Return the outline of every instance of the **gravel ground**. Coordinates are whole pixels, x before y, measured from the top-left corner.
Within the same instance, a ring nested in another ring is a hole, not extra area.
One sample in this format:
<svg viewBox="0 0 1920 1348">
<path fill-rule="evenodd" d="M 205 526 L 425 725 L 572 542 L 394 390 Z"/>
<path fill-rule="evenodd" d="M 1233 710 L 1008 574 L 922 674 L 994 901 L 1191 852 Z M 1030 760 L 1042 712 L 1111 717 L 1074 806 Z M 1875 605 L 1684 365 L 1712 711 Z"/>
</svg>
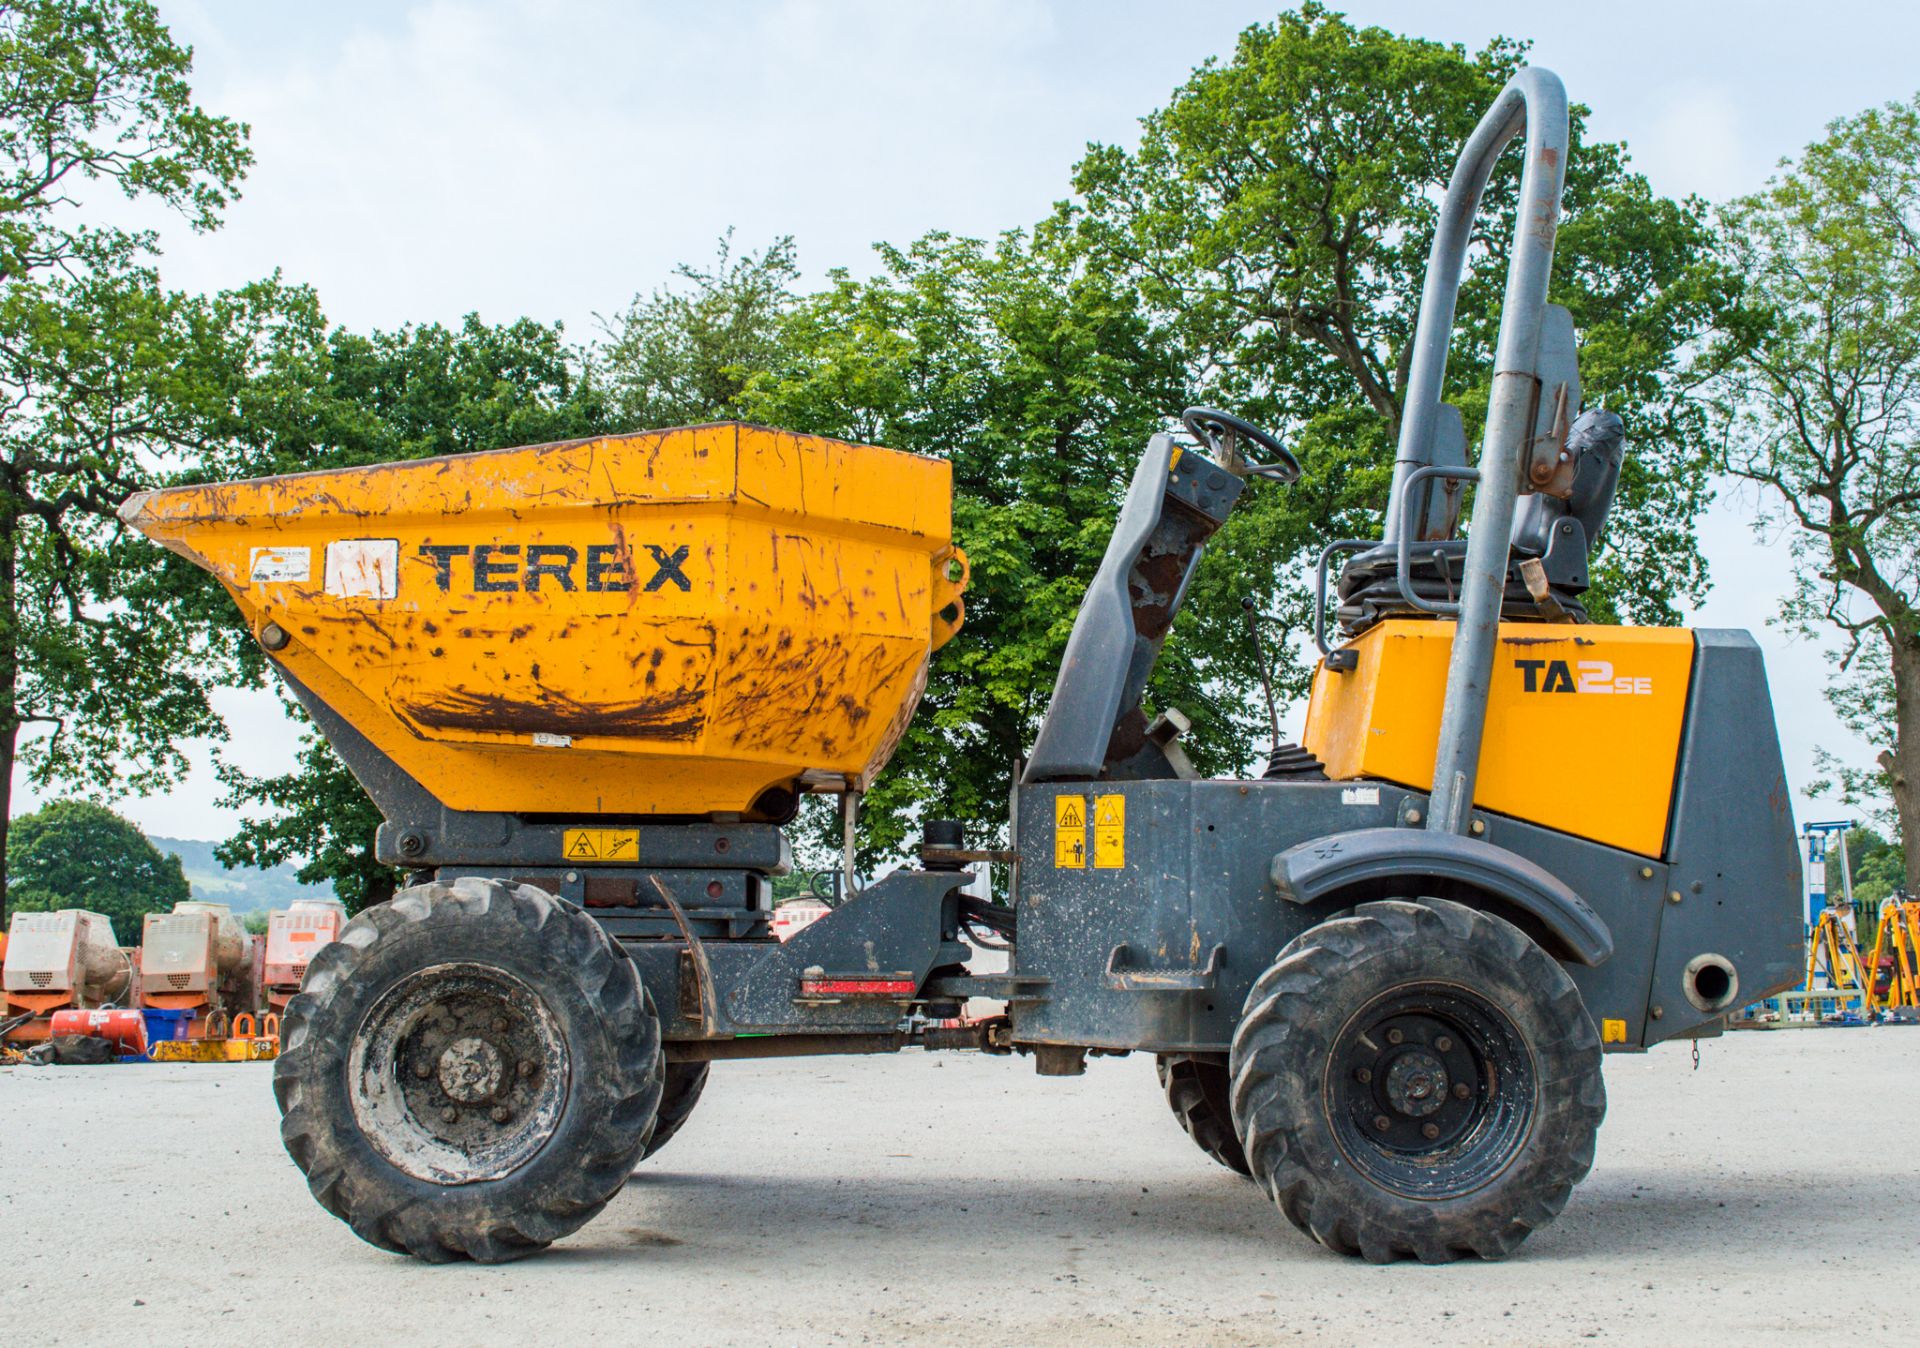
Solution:
<svg viewBox="0 0 1920 1348">
<path fill-rule="evenodd" d="M 1920 1029 L 1748 1033 L 1705 1044 L 1697 1073 L 1684 1046 L 1609 1061 L 1610 1112 L 1596 1169 L 1559 1221 L 1505 1263 L 1374 1268 L 1331 1255 L 1296 1234 L 1253 1187 L 1205 1159 L 1178 1130 L 1159 1096 L 1149 1058 L 1095 1061 L 1082 1079 L 1036 1079 L 1027 1061 L 912 1052 L 895 1058 L 720 1064 L 689 1126 L 588 1228 L 542 1257 L 507 1267 L 420 1266 L 366 1247 L 312 1203 L 281 1149 L 265 1065 L 0 1070 L 0 1331 L 9 1343 L 246 1343 L 1105 1344 L 1759 1342 L 1842 1333 L 1883 1340 L 1906 1332 L 1920 1226 L 1920 1155 L 1906 1135 L 1920 1108 Z"/>
</svg>

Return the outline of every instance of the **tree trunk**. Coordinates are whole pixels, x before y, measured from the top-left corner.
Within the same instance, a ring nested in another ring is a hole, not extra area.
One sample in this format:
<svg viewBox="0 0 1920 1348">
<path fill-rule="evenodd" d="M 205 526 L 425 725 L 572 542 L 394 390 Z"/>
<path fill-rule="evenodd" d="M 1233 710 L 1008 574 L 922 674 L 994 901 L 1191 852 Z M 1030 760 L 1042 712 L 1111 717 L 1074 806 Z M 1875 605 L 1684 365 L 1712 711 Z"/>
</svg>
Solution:
<svg viewBox="0 0 1920 1348">
<path fill-rule="evenodd" d="M 1898 634 L 1890 643 L 1895 699 L 1894 743 L 1892 749 L 1881 753 L 1878 760 L 1888 777 L 1904 853 L 1906 886 L 1909 894 L 1920 898 L 1920 634 L 1903 638 Z"/>
<path fill-rule="evenodd" d="M 0 934 L 8 929 L 7 883 L 8 879 L 6 860 L 11 808 L 11 791 L 17 733 L 17 727 L 9 724 L 0 733 Z M 7 639 L 0 636 L 0 642 Z"/>
<path fill-rule="evenodd" d="M 15 573 L 16 569 L 17 518 L 12 508 L 11 495 L 0 497 L 0 934 L 8 929 L 7 885 L 8 881 L 7 845 L 11 814 L 11 795 L 19 726 L 17 717 L 18 657 L 15 636 L 17 629 Z"/>
</svg>

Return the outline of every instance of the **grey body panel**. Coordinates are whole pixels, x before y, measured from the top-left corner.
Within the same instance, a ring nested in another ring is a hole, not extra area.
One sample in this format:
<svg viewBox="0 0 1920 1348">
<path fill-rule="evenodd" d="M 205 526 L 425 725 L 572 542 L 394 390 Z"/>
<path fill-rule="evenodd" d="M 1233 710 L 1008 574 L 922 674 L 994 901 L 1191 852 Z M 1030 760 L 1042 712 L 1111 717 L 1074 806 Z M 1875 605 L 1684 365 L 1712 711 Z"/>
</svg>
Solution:
<svg viewBox="0 0 1920 1348">
<path fill-rule="evenodd" d="M 1019 938 L 1014 967 L 1019 974 L 1046 980 L 1039 994 L 1012 1007 L 1016 1041 L 1156 1050 L 1225 1051 L 1251 984 L 1295 935 L 1355 903 L 1380 894 L 1370 883 L 1304 904 L 1289 901 L 1272 879 L 1274 855 L 1294 846 L 1369 828 L 1403 832 L 1410 851 L 1431 841 L 1432 834 L 1399 822 L 1427 806 L 1425 794 L 1383 783 L 1159 781 L 1104 784 L 1053 784 L 1021 788 Z M 1568 965 L 1593 1015 L 1625 1021 L 1629 1045 L 1639 1045 L 1659 925 L 1665 867 L 1644 857 L 1506 818 L 1479 812 L 1489 842 L 1561 879 L 1583 899 L 1615 943 L 1614 955 L 1597 966 Z M 1126 796 L 1126 866 L 1111 870 L 1054 868 L 1054 795 L 1113 793 Z M 1196 975 L 1215 965 L 1209 986 L 1188 991 L 1115 988 L 1105 974 L 1115 946 L 1124 944 L 1131 967 L 1151 966 L 1167 975 Z M 1517 923 L 1549 947 L 1554 943 L 1544 925 L 1512 911 Z"/>
<path fill-rule="evenodd" d="M 1751 635 L 1742 630 L 1696 630 L 1696 652 L 1667 844 L 1671 869 L 1666 890 L 1680 899 L 1665 905 L 1654 974 L 1653 1003 L 1663 1011 L 1649 1039 L 1671 1038 L 1725 1015 L 1704 1013 L 1689 1003 L 1683 987 L 1684 970 L 1697 955 L 1718 954 L 1734 964 L 1739 984 L 1733 1006 L 1743 1006 L 1801 984 L 1806 957 L 1801 865 L 1791 806 L 1761 652 Z"/>
<path fill-rule="evenodd" d="M 899 871 L 887 876 L 784 942 L 708 942 L 702 947 L 711 968 L 718 1016 L 711 1026 L 693 1014 L 700 1007 L 684 942 L 647 940 L 622 942 L 655 998 L 667 1039 L 724 1038 L 737 1034 L 824 1033 L 884 1033 L 897 1028 L 906 1010 L 905 1000 L 855 996 L 807 1001 L 799 998 L 801 978 L 812 969 L 828 975 L 906 975 L 917 989 L 934 970 L 961 965 L 972 951 L 957 940 L 954 894 L 967 877 L 956 872 Z"/>
<path fill-rule="evenodd" d="M 1385 783 L 1184 781 L 1029 784 L 1018 789 L 1019 933 L 1015 970 L 1036 980 L 1036 994 L 1012 1005 L 1015 1041 L 1133 1049 L 1224 1051 L 1251 984 L 1290 940 L 1340 909 L 1391 892 L 1473 899 L 1515 922 L 1550 950 L 1558 943 L 1548 922 L 1464 870 L 1436 866 L 1435 834 L 1407 825 L 1409 813 L 1427 811 L 1423 793 Z M 1667 849 L 1672 864 L 1480 810 L 1484 843 L 1505 852 L 1540 873 L 1583 906 L 1612 941 L 1612 956 L 1592 965 L 1557 950 L 1612 1050 L 1639 1048 L 1717 1023 L 1731 1008 L 1705 1014 L 1688 1002 L 1680 985 L 1686 966 L 1700 954 L 1721 954 L 1739 971 L 1738 1006 L 1799 982 L 1804 954 L 1794 830 L 1758 649 L 1745 633 L 1700 632 Z M 1126 796 L 1125 865 L 1113 870 L 1054 866 L 1054 796 Z M 1311 901 L 1275 882 L 1277 853 L 1367 835 L 1368 862 L 1338 885 L 1336 872 L 1304 868 L 1290 884 L 1312 887 Z M 1384 880 L 1393 836 L 1404 834 L 1409 882 L 1397 887 Z M 1106 975 L 1117 946 L 1128 969 L 1161 977 L 1120 987 Z M 1560 920 L 1583 926 L 1570 908 Z"/>
</svg>

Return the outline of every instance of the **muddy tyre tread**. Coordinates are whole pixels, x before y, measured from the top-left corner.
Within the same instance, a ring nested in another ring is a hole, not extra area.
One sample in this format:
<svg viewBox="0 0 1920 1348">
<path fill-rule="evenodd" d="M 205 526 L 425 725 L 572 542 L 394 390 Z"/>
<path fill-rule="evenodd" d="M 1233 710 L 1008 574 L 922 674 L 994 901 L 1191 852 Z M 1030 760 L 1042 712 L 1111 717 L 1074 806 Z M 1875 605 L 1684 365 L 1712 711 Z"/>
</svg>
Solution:
<svg viewBox="0 0 1920 1348">
<path fill-rule="evenodd" d="M 665 1065 L 663 1089 L 652 1134 L 642 1155 L 642 1160 L 648 1159 L 659 1152 L 684 1124 L 703 1094 L 711 1064 L 704 1062 L 669 1062 Z"/>
<path fill-rule="evenodd" d="M 1439 1264 L 1465 1257 L 1500 1259 L 1557 1216 L 1593 1164 L 1597 1131 L 1606 1111 L 1600 1039 L 1575 986 L 1559 963 L 1516 928 L 1497 916 L 1442 900 L 1367 903 L 1296 937 L 1253 988 L 1231 1044 L 1231 1110 L 1253 1175 L 1292 1224 L 1330 1250 L 1380 1263 L 1409 1258 Z M 1522 1151 L 1495 1182 L 1464 1196 L 1422 1203 L 1376 1187 L 1337 1158 L 1319 1088 L 1330 1043 L 1345 1017 L 1326 1008 L 1329 990 L 1361 966 L 1403 952 L 1402 965 L 1429 960 L 1438 949 L 1497 980 L 1503 968 L 1512 1005 L 1533 1021 L 1539 1113 Z"/>
<path fill-rule="evenodd" d="M 1230 1079 L 1225 1062 L 1189 1054 L 1160 1054 L 1156 1060 L 1157 1074 L 1169 1105 L 1179 1125 L 1200 1150 L 1221 1165 L 1243 1176 L 1251 1176 L 1246 1157 L 1233 1126 L 1228 1102 Z"/>
<path fill-rule="evenodd" d="M 390 901 L 362 912 L 311 962 L 300 992 L 287 1005 L 273 1079 L 284 1144 L 320 1204 L 373 1246 L 437 1263 L 466 1259 L 492 1264 L 524 1257 L 577 1230 L 619 1193 L 648 1145 L 663 1088 L 660 1022 L 636 969 L 592 919 L 535 887 L 465 878 L 407 888 Z M 347 1054 L 357 1019 L 387 981 L 405 975 L 404 950 L 444 952 L 447 959 L 477 958 L 489 945 L 533 969 L 560 973 L 574 1033 L 595 1035 L 592 1064 L 576 1064 L 567 1108 L 555 1136 L 534 1160 L 502 1180 L 441 1187 L 408 1176 L 383 1159 L 358 1130 L 349 1101 Z"/>
</svg>

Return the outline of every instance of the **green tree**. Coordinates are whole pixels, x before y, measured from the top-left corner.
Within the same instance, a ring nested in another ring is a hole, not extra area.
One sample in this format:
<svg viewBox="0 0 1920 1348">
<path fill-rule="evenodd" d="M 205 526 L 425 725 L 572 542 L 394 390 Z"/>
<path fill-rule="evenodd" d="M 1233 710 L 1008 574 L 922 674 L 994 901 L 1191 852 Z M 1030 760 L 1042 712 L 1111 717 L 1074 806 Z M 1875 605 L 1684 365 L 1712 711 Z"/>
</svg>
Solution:
<svg viewBox="0 0 1920 1348">
<path fill-rule="evenodd" d="M 1795 584 L 1780 614 L 1789 629 L 1840 644 L 1828 695 L 1845 723 L 1878 751 L 1876 772 L 1840 771 L 1840 791 L 1850 802 L 1892 802 L 1909 888 L 1920 892 L 1920 98 L 1841 119 L 1763 189 L 1724 211 L 1726 259 L 1744 280 L 1750 324 L 1729 329 L 1712 358 L 1720 372 L 1722 458 L 1726 471 L 1761 486 L 1761 529 L 1787 529 Z"/>
<path fill-rule="evenodd" d="M 140 945 L 145 914 L 171 911 L 174 904 L 192 897 L 178 856 L 160 853 L 135 824 L 102 805 L 82 800 L 55 800 L 12 821 L 7 842 L 7 866 L 13 890 L 12 904 L 17 911 L 51 911 L 73 907 L 98 912 L 110 919 L 122 945 Z"/>
<path fill-rule="evenodd" d="M 1905 884 L 1904 857 L 1901 847 L 1889 843 L 1877 830 L 1863 826 L 1849 830 L 1846 839 L 1849 868 L 1855 900 L 1862 904 L 1876 904 Z"/>
<path fill-rule="evenodd" d="M 760 251 L 735 254 L 730 230 L 720 241 L 714 262 L 706 267 L 684 264 L 675 269 L 672 283 L 638 298 L 606 325 L 606 339 L 593 351 L 590 374 L 607 402 L 611 425 L 622 429 L 653 429 L 742 417 L 741 393 L 754 373 L 770 369 L 782 360 L 786 315 L 794 301 L 798 276 L 793 239 L 782 236 Z"/>
<path fill-rule="evenodd" d="M 607 415 L 601 392 L 581 381 L 562 328 L 525 319 L 494 326 L 471 314 L 456 329 L 434 324 L 363 334 L 329 326 L 310 290 L 277 293 L 248 378 L 234 388 L 231 434 L 199 458 L 193 476 L 205 480 L 355 466 L 572 438 L 605 430 Z M 247 820 L 217 851 L 225 864 L 263 867 L 296 860 L 301 882 L 330 882 L 351 913 L 391 897 L 403 873 L 377 861 L 373 850 L 380 814 L 328 745 L 289 701 L 289 714 L 304 728 L 296 767 L 288 773 L 253 778 L 228 762 L 218 767 L 227 805 Z M 228 598 L 206 574 L 169 554 L 167 584 L 196 608 L 237 682 L 259 684 L 267 668 Z"/>
<path fill-rule="evenodd" d="M 220 804 L 246 813 L 237 833 L 216 848 L 216 854 L 225 865 L 264 868 L 297 860 L 297 879 L 306 884 L 330 883 L 350 914 L 392 898 L 405 872 L 377 861 L 373 845 L 382 815 L 335 753 L 296 706 L 287 703 L 290 716 L 303 726 L 297 766 L 286 774 L 252 777 L 226 762 L 215 769 L 228 791 Z"/>
<path fill-rule="evenodd" d="M 155 234 L 116 226 L 80 204 L 115 189 L 130 200 L 170 208 L 196 230 L 212 229 L 250 161 L 245 126 L 199 109 L 187 84 L 192 52 L 173 43 L 151 5 L 138 0 L 16 0 L 0 4 L 0 840 L 4 840 L 16 760 L 34 784 L 152 790 L 184 771 L 178 740 L 220 731 L 198 674 L 202 654 L 192 634 L 149 588 L 158 551 L 120 529 L 115 510 L 129 493 L 149 484 L 167 457 L 205 444 L 222 414 L 221 399 L 247 355 L 230 330 L 244 307 L 168 293 L 152 268 Z"/>
<path fill-rule="evenodd" d="M 1131 287 L 1083 266 L 1049 225 L 1036 236 L 1011 231 L 992 244 L 934 233 L 907 248 L 880 247 L 880 273 L 866 281 L 836 272 L 826 289 L 801 301 L 787 321 L 785 362 L 748 382 L 741 404 L 754 419 L 946 458 L 954 466 L 954 532 L 972 567 L 965 626 L 936 659 L 919 711 L 865 803 L 864 855 L 894 854 L 906 843 L 913 818 L 953 817 L 985 824 L 1004 821 L 1012 765 L 1032 740 L 1086 583 L 1104 551 L 1120 497 L 1147 439 L 1183 404 L 1186 366 L 1164 329 L 1147 320 Z M 1242 696 L 1250 673 L 1236 590 L 1218 573 L 1195 589 L 1193 608 L 1158 676 L 1153 696 L 1194 714 L 1197 732 L 1189 748 L 1205 769 L 1228 768 L 1245 757 L 1249 727 Z"/>
<path fill-rule="evenodd" d="M 1244 31 L 1230 59 L 1202 65 L 1162 108 L 1144 117 L 1137 149 L 1095 144 L 1075 170 L 1080 201 L 1059 208 L 1095 266 L 1130 278 L 1153 315 L 1177 329 L 1205 399 L 1286 428 L 1303 454 L 1307 476 L 1290 492 L 1268 492 L 1243 511 L 1232 534 L 1242 566 L 1278 566 L 1297 576 L 1309 554 L 1333 536 L 1375 536 L 1386 498 L 1436 207 L 1462 144 L 1526 53 L 1526 44 L 1500 37 L 1479 52 L 1354 25 L 1314 3 Z M 1709 261 L 1704 203 L 1662 199 L 1629 167 L 1625 147 L 1586 139 L 1585 109 L 1576 105 L 1551 299 L 1570 308 L 1579 331 L 1585 398 L 1626 418 L 1631 446 L 1590 606 L 1600 615 L 1671 624 L 1706 588 L 1692 525 L 1707 500 L 1702 412 L 1685 377 L 1684 355 L 1729 302 L 1729 289 Z M 1488 187 L 1463 289 L 1446 395 L 1464 409 L 1471 439 L 1484 412 L 1516 204 L 1519 155 L 1504 156 Z M 1296 597 L 1282 614 L 1296 625 L 1304 610 Z"/>
</svg>

